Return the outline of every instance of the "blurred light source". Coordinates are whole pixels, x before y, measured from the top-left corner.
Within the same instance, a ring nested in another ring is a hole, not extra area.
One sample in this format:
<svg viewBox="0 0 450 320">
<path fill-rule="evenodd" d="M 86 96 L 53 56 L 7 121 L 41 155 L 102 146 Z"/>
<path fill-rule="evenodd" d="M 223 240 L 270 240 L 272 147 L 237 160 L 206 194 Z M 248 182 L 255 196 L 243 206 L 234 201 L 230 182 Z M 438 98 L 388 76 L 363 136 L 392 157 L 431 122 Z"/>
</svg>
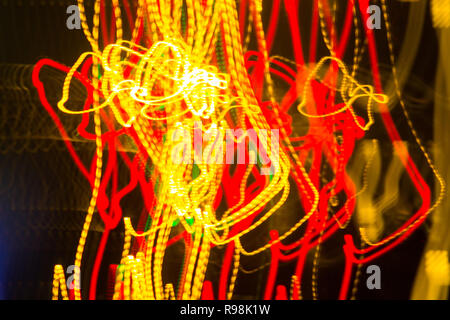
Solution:
<svg viewBox="0 0 450 320">
<path fill-rule="evenodd" d="M 450 26 L 450 0 L 432 0 L 431 2 L 431 6 L 433 25 L 436 28 L 449 28 Z"/>
</svg>

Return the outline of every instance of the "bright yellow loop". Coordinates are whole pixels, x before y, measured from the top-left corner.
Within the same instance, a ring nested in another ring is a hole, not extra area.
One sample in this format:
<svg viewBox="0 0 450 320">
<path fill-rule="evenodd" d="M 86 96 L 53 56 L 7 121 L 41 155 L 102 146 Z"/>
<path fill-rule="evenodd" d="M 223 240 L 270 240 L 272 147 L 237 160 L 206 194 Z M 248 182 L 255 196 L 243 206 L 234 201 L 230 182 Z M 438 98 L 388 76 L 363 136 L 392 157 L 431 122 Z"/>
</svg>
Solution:
<svg viewBox="0 0 450 320">
<path fill-rule="evenodd" d="M 323 118 L 335 115 L 344 111 L 349 110 L 358 127 L 365 131 L 369 130 L 369 129 L 374 122 L 373 117 L 372 103 L 374 101 L 381 104 L 386 104 L 389 99 L 387 95 L 374 93 L 374 88 L 369 85 L 361 85 L 353 78 L 347 70 L 345 65 L 339 58 L 328 56 L 322 58 L 312 71 L 309 74 L 306 80 L 303 91 L 303 98 L 297 108 L 302 115 L 312 118 Z M 316 76 L 323 66 L 328 60 L 336 63 L 343 74 L 342 85 L 338 88 L 330 88 L 341 93 L 341 97 L 344 102 L 344 106 L 341 108 L 332 112 L 324 114 L 309 114 L 304 111 L 304 109 L 309 102 L 309 97 L 311 97 L 311 92 L 308 92 L 311 86 L 311 82 L 316 78 Z M 355 101 L 366 96 L 368 98 L 367 111 L 369 120 L 363 127 L 359 122 L 352 106 Z"/>
</svg>

